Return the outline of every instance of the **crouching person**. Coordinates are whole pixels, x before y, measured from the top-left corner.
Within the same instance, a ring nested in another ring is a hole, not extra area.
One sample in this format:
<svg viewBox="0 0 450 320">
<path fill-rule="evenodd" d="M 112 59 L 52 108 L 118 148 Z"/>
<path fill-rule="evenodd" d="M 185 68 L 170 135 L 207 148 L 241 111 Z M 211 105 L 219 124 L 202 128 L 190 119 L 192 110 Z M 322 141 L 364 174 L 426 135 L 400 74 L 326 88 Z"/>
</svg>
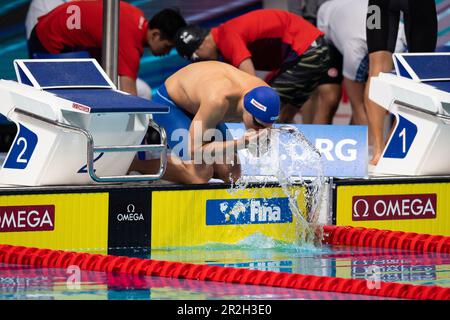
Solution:
<svg viewBox="0 0 450 320">
<path fill-rule="evenodd" d="M 153 117 L 156 122 L 166 130 L 169 147 L 172 151 L 168 161 L 168 168 L 163 179 L 180 183 L 200 183 L 207 182 L 211 178 L 219 179 L 225 182 L 237 181 L 241 174 L 241 169 L 238 157 L 238 151 L 247 147 L 261 137 L 267 134 L 273 123 L 278 119 L 280 111 L 280 99 L 277 93 L 262 80 L 225 63 L 214 61 L 206 61 L 188 65 L 177 72 L 166 80 L 153 97 L 153 101 L 169 106 L 171 111 L 167 114 L 158 114 Z M 130 168 L 143 173 L 157 172 L 158 160 L 140 160 L 137 157 Z M 246 134 L 239 140 L 234 141 L 224 122 L 243 122 L 247 130 Z"/>
</svg>

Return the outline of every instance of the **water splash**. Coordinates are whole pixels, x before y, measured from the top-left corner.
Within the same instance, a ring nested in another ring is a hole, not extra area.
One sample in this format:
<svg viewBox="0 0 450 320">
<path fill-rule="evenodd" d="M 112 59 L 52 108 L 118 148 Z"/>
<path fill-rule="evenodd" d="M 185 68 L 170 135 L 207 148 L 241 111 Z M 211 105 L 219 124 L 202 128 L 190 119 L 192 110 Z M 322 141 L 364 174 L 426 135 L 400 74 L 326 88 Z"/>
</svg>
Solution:
<svg viewBox="0 0 450 320">
<path fill-rule="evenodd" d="M 276 182 L 281 188 L 284 196 L 288 198 L 291 211 L 295 218 L 297 239 L 295 245 L 302 246 L 309 244 L 320 245 L 321 234 L 318 224 L 321 200 L 324 192 L 325 180 L 323 173 L 322 159 L 320 153 L 296 127 L 285 125 L 271 130 L 268 139 L 260 139 L 257 145 L 249 146 L 244 155 L 251 167 L 252 172 L 245 172 L 238 180 L 233 182 L 231 187 L 228 191 L 231 195 L 237 196 L 244 191 L 250 192 L 252 198 L 264 198 L 260 191 L 263 188 L 250 188 L 256 181 L 259 186 L 265 187 Z M 304 202 L 306 206 L 303 210 L 299 205 L 299 200 Z M 278 196 L 274 193 L 271 197 Z"/>
<path fill-rule="evenodd" d="M 323 253 L 324 251 L 310 244 L 303 244 L 302 246 L 298 246 L 297 244 L 276 240 L 258 232 L 257 232 L 239 241 L 233 248 L 253 250 L 262 249 L 271 249 L 277 251 L 283 252 L 310 253 Z"/>
<path fill-rule="evenodd" d="M 185 251 L 191 253 L 196 251 L 199 252 L 219 252 L 223 251 L 230 252 L 230 251 L 255 252 L 259 250 L 263 250 L 260 253 L 268 252 L 264 250 L 268 250 L 272 253 L 287 252 L 293 254 L 315 254 L 332 253 L 331 249 L 325 246 L 319 247 L 307 243 L 300 246 L 296 244 L 274 239 L 259 232 L 256 232 L 233 244 L 229 244 L 218 242 L 211 242 L 199 245 L 187 246 L 154 247 L 152 247 L 152 252 L 157 252 L 162 251 L 166 252 Z"/>
</svg>

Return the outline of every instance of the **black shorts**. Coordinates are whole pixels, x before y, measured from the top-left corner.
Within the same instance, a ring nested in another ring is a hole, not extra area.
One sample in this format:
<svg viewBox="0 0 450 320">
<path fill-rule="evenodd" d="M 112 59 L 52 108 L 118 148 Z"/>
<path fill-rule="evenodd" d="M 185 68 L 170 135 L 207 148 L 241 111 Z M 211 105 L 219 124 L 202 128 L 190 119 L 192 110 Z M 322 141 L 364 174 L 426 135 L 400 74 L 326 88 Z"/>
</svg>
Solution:
<svg viewBox="0 0 450 320">
<path fill-rule="evenodd" d="M 341 84 L 343 80 L 343 55 L 339 51 L 332 43 L 328 43 L 329 49 L 329 54 L 330 58 L 329 63 L 328 70 L 322 79 L 320 80 L 319 85 L 324 84 Z"/>
<path fill-rule="evenodd" d="M 30 37 L 28 41 L 28 46 L 29 58 L 34 58 L 34 54 L 37 53 L 48 53 L 48 52 L 44 47 L 38 37 L 36 33 L 36 28 L 33 28 Z"/>
<path fill-rule="evenodd" d="M 316 41 L 316 45 L 312 45 L 298 58 L 293 62 L 285 65 L 281 70 L 269 83 L 278 93 L 283 104 L 288 104 L 300 108 L 309 98 L 312 93 L 316 88 L 322 82 L 328 71 L 330 62 L 329 47 L 327 43 L 323 37 L 319 37 Z"/>
<path fill-rule="evenodd" d="M 369 4 L 366 22 L 367 45 L 369 53 L 380 51 L 388 51 L 393 53 L 395 50 L 400 19 L 400 13 L 403 12 L 406 38 L 409 52 L 434 52 L 437 41 L 437 17 L 435 0 L 369 0 Z M 376 17 L 380 11 L 380 18 Z M 378 25 L 377 21 L 381 22 Z"/>
</svg>

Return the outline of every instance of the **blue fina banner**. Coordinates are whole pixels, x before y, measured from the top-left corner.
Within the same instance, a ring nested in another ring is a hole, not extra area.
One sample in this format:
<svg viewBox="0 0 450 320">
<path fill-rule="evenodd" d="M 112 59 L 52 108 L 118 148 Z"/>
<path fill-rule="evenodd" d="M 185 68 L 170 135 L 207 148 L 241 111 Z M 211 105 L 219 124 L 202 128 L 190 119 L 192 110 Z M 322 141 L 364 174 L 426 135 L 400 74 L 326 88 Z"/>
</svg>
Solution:
<svg viewBox="0 0 450 320">
<path fill-rule="evenodd" d="M 363 178 L 368 176 L 368 130 L 367 126 L 332 125 L 290 125 L 298 129 L 313 146 L 320 152 L 324 177 L 330 177 Z M 255 167 L 247 157 L 249 153 L 240 152 L 240 159 L 242 167 L 242 171 L 244 175 L 258 175 L 262 176 L 269 175 L 265 169 Z M 226 123 L 234 139 L 241 138 L 245 130 L 243 123 Z M 317 170 L 308 166 L 302 169 L 298 174 L 305 177 L 312 177 L 317 175 Z M 281 147 L 277 157 L 286 158 L 286 151 Z M 278 128 L 283 125 L 276 124 L 273 128 Z M 272 159 L 275 165 L 278 159 Z"/>
<path fill-rule="evenodd" d="M 293 214 L 289 205 L 289 199 L 285 197 L 283 198 L 276 198 L 266 199 L 262 198 L 246 199 L 215 199 L 206 201 L 206 225 L 216 225 L 257 224 L 290 223 L 293 219 Z"/>
</svg>

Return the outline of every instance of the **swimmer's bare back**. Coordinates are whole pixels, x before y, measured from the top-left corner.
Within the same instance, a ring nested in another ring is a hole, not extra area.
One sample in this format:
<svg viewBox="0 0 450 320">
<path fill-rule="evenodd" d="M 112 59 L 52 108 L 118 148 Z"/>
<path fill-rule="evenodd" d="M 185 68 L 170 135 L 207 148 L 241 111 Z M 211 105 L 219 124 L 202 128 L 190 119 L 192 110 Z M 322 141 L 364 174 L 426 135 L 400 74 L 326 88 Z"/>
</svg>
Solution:
<svg viewBox="0 0 450 320">
<path fill-rule="evenodd" d="M 229 101 L 225 105 L 230 107 L 223 120 L 226 121 L 242 121 L 242 112 L 241 108 L 237 108 L 237 104 L 240 103 L 245 93 L 256 87 L 269 85 L 261 79 L 244 72 L 228 64 L 216 61 L 206 61 L 193 63 L 181 69 L 167 79 L 165 83 L 168 92 L 172 100 L 181 108 L 193 115 L 197 113 L 202 102 L 214 99 Z"/>
</svg>

